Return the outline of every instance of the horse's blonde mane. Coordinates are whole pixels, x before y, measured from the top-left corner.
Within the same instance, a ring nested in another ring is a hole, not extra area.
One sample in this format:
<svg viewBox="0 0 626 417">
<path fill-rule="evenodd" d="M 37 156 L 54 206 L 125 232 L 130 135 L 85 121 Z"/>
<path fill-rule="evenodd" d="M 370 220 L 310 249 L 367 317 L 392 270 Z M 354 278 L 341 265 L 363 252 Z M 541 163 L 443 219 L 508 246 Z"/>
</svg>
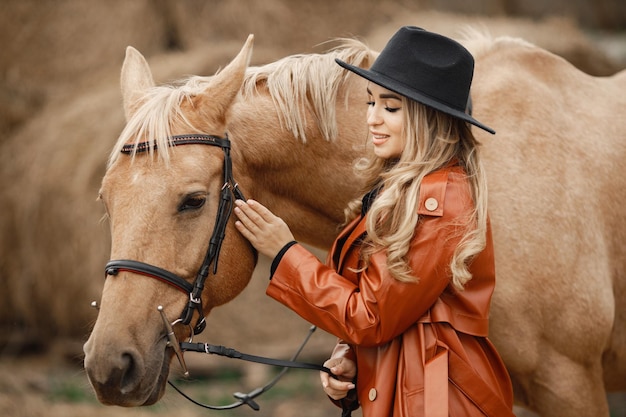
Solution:
<svg viewBox="0 0 626 417">
<path fill-rule="evenodd" d="M 258 83 L 265 82 L 276 107 L 283 128 L 290 130 L 294 137 L 306 142 L 306 111 L 308 110 L 314 117 L 325 140 L 334 140 L 338 135 L 335 113 L 336 100 L 339 87 L 349 73 L 334 62 L 336 58 L 359 66 L 372 61 L 375 53 L 361 42 L 353 39 L 337 39 L 342 44 L 325 54 L 293 55 L 261 67 L 251 68 L 244 82 L 241 92 L 245 97 L 256 93 Z"/>
<path fill-rule="evenodd" d="M 200 130 L 188 120 L 182 110 L 182 104 L 203 91 L 210 77 L 192 76 L 172 84 L 155 86 L 147 90 L 141 99 L 141 103 L 128 121 L 111 153 L 109 160 L 109 165 L 113 163 L 119 156 L 123 146 L 130 143 L 138 143 L 144 140 L 150 142 L 149 153 L 153 155 L 155 146 L 160 150 L 158 154 L 160 159 L 166 162 L 169 161 L 169 139 L 172 135 L 171 130 L 171 124 L 175 121 L 189 128 L 192 133 Z"/>
<path fill-rule="evenodd" d="M 306 141 L 306 116 L 308 110 L 313 115 L 323 136 L 329 141 L 337 137 L 337 126 L 334 109 L 339 88 L 348 73 L 334 62 L 335 58 L 357 65 L 369 62 L 375 54 L 364 44 L 356 40 L 342 39 L 340 45 L 325 54 L 293 55 L 263 66 L 248 68 L 241 91 L 244 98 L 248 98 L 257 93 L 257 84 L 264 81 L 275 105 L 284 128 L 290 130 L 295 138 Z M 150 88 L 141 99 L 140 103 L 122 131 L 109 159 L 109 166 L 119 157 L 122 148 L 125 144 L 146 141 L 151 143 L 150 154 L 154 156 L 153 147 L 159 148 L 158 158 L 165 162 L 169 161 L 169 139 L 172 135 L 170 126 L 174 123 L 188 127 L 191 132 L 201 131 L 188 120 L 182 110 L 182 104 L 204 91 L 211 77 L 192 76 L 168 85 L 161 85 Z"/>
</svg>

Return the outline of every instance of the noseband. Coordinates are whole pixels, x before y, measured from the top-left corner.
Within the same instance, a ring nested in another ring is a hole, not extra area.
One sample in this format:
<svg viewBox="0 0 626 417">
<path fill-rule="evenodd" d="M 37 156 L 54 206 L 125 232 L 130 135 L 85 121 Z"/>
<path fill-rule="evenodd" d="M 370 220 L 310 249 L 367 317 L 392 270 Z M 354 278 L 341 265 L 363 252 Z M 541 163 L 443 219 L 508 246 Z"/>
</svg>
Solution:
<svg viewBox="0 0 626 417">
<path fill-rule="evenodd" d="M 157 279 L 170 285 L 188 295 L 190 300 L 177 321 L 185 325 L 190 325 L 194 312 L 198 311 L 199 317 L 193 328 L 193 334 L 199 334 L 204 330 L 206 323 L 204 316 L 202 302 L 202 292 L 212 264 L 214 276 L 217 272 L 218 260 L 222 244 L 225 237 L 225 230 L 233 208 L 233 198 L 246 200 L 233 178 L 232 171 L 232 161 L 230 155 L 230 141 L 227 136 L 223 137 L 199 134 L 173 136 L 169 138 L 169 146 L 177 146 L 191 144 L 200 144 L 220 147 L 224 152 L 223 175 L 224 180 L 220 195 L 220 200 L 213 231 L 205 257 L 193 284 L 181 277 L 171 272 L 147 263 L 125 259 L 109 261 L 106 265 L 105 272 L 107 276 L 115 276 L 121 271 L 126 271 Z M 127 155 L 144 152 L 156 149 L 156 145 L 149 142 L 124 145 L 121 152 Z"/>
</svg>

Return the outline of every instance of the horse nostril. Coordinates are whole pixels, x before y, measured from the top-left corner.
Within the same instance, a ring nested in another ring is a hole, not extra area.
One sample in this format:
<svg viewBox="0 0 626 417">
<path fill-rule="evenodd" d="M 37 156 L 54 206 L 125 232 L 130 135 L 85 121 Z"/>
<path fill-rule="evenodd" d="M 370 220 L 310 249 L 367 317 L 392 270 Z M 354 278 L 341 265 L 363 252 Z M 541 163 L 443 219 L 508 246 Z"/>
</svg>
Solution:
<svg viewBox="0 0 626 417">
<path fill-rule="evenodd" d="M 140 379 L 138 375 L 138 366 L 137 362 L 136 357 L 132 352 L 124 352 L 121 356 L 119 380 L 120 388 L 120 392 L 125 393 L 132 392 L 135 388 L 138 383 Z"/>
</svg>

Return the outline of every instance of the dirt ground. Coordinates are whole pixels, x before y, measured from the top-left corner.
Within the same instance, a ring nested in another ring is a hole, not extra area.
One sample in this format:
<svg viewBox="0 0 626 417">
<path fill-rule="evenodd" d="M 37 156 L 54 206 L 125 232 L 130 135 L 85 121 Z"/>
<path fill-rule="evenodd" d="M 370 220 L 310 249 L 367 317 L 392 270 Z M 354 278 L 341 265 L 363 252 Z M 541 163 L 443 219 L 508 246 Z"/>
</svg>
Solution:
<svg viewBox="0 0 626 417">
<path fill-rule="evenodd" d="M 159 416 L 194 417 L 219 416 L 223 417 L 268 416 L 276 417 L 299 416 L 315 417 L 339 415 L 340 411 L 326 399 L 318 385 L 319 379 L 316 372 L 297 370 L 289 371 L 282 380 L 269 391 L 255 400 L 260 406 L 259 412 L 245 406 L 231 411 L 215 411 L 203 409 L 189 402 L 168 387 L 164 397 L 157 405 L 140 408 L 124 408 L 113 406 L 104 406 L 97 401 L 88 384 L 86 376 L 79 364 L 45 356 L 39 357 L 3 358 L 0 362 L 0 414 L 4 417 L 83 417 L 87 416 L 110 417 L 155 417 Z M 197 376 L 189 383 L 181 382 L 180 386 L 197 400 L 215 405 L 234 402 L 233 392 L 250 392 L 255 386 L 247 386 L 245 379 L 233 369 L 222 368 L 211 375 Z"/>
<path fill-rule="evenodd" d="M 4 357 L 0 359 L 0 417 L 81 417 L 93 416 L 102 417 L 249 417 L 291 417 L 295 416 L 312 417 L 340 416 L 340 410 L 329 401 L 320 388 L 317 372 L 302 370 L 290 370 L 271 390 L 256 398 L 261 410 L 257 411 L 245 406 L 232 410 L 205 410 L 184 399 L 169 386 L 160 402 L 153 406 L 138 408 L 125 408 L 103 405 L 98 402 L 92 392 L 80 363 L 49 354 L 50 355 L 13 358 Z M 273 375 L 267 375 L 266 369 L 262 369 L 263 384 L 254 384 L 252 380 L 258 378 L 242 375 L 240 368 L 212 367 L 211 373 L 192 375 L 191 381 L 175 380 L 184 391 L 198 401 L 213 405 L 222 405 L 234 402 L 233 393 L 241 392 L 247 393 L 269 381 Z M 626 417 L 626 394 L 611 394 L 609 398 L 611 405 L 611 417 Z M 516 407 L 515 412 L 518 417 L 538 417 L 534 414 Z M 353 417 L 360 417 L 362 413 L 358 410 L 353 413 Z M 254 373 L 255 366 L 248 373 Z"/>
</svg>

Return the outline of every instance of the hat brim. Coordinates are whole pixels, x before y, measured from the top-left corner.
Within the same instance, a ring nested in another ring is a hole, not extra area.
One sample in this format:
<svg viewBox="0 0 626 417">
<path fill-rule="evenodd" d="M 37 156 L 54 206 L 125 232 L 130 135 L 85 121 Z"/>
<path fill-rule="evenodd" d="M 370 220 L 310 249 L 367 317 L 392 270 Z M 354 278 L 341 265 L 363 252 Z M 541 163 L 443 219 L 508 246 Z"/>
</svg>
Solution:
<svg viewBox="0 0 626 417">
<path fill-rule="evenodd" d="M 335 59 L 336 63 L 348 70 L 376 84 L 416 101 L 440 111 L 468 122 L 492 134 L 496 133 L 494 130 L 478 121 L 464 111 L 456 109 L 438 101 L 398 81 L 388 77 L 383 74 L 349 64 L 339 59 Z"/>
</svg>

